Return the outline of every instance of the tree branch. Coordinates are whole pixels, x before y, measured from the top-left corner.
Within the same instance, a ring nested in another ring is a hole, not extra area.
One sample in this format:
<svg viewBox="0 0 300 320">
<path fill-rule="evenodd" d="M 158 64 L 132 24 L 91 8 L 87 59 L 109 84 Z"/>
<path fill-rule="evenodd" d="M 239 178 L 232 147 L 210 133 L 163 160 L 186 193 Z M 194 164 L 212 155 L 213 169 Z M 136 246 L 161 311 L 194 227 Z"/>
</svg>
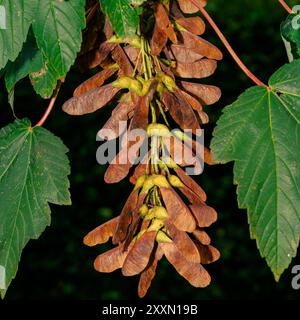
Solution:
<svg viewBox="0 0 300 320">
<path fill-rule="evenodd" d="M 232 57 L 245 74 L 257 85 L 267 87 L 269 87 L 265 84 L 252 73 L 241 60 L 236 53 L 229 43 L 228 41 L 221 31 L 205 9 L 194 0 L 189 0 L 194 6 L 198 8 L 203 15 L 214 30 L 217 34 L 224 45 Z"/>
<path fill-rule="evenodd" d="M 60 90 L 62 84 L 63 83 L 59 80 L 56 88 L 51 99 L 47 109 L 46 110 L 43 116 L 40 120 L 34 127 L 38 127 L 43 126 L 43 125 L 47 119 L 51 112 L 54 106 L 58 96 L 58 94 Z"/>
</svg>

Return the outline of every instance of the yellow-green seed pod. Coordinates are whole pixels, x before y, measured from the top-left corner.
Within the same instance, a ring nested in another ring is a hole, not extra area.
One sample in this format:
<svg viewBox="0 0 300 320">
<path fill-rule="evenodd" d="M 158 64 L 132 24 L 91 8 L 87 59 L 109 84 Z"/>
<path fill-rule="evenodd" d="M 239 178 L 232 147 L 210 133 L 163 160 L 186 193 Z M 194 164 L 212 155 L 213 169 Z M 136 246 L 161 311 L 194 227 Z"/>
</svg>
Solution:
<svg viewBox="0 0 300 320">
<path fill-rule="evenodd" d="M 147 178 L 147 176 L 145 175 L 143 175 L 139 177 L 136 182 L 134 190 L 140 189 L 144 184 Z"/>
<path fill-rule="evenodd" d="M 126 77 L 122 77 L 113 82 L 112 85 L 117 88 L 125 89 L 129 89 L 129 90 L 134 92 L 138 94 L 137 95 L 141 96 L 142 94 L 142 92 L 143 86 L 141 82 L 135 79 L 130 78 L 125 76 Z"/>
<path fill-rule="evenodd" d="M 156 89 L 160 97 L 166 90 L 167 92 L 167 89 L 162 82 L 158 82 L 157 89 Z"/>
<path fill-rule="evenodd" d="M 155 218 L 154 212 L 152 207 L 148 212 L 146 216 L 145 215 L 144 220 L 148 220 L 147 221 L 154 219 L 152 218 Z"/>
<path fill-rule="evenodd" d="M 171 136 L 171 133 L 167 126 L 166 126 L 162 124 L 152 123 L 153 124 L 149 124 L 147 128 L 147 133 L 149 137 L 155 136 L 164 137 L 166 138 Z"/>
<path fill-rule="evenodd" d="M 173 187 L 180 188 L 184 187 L 184 184 L 182 182 L 177 176 L 173 175 L 170 175 L 169 174 L 168 179 L 170 183 Z"/>
<path fill-rule="evenodd" d="M 154 217 L 158 219 L 164 220 L 168 218 L 169 217 L 168 214 L 167 210 L 164 207 L 160 206 L 156 206 L 150 210 L 153 210 Z"/>
<path fill-rule="evenodd" d="M 143 186 L 141 193 L 143 194 L 148 193 L 149 190 L 153 187 L 154 187 L 153 177 L 151 176 L 147 178 L 144 183 Z"/>
<path fill-rule="evenodd" d="M 163 156 L 162 161 L 168 168 L 172 169 L 176 169 L 178 167 L 174 160 L 170 157 L 164 157 Z"/>
<path fill-rule="evenodd" d="M 172 239 L 167 236 L 167 234 L 162 231 L 158 231 L 156 238 L 156 241 L 159 243 L 172 243 Z"/>
<path fill-rule="evenodd" d="M 151 223 L 150 227 L 148 227 L 147 231 L 159 231 L 163 226 L 164 228 L 164 222 L 162 220 L 158 219 L 153 219 L 152 223 Z"/>
<path fill-rule="evenodd" d="M 172 92 L 176 89 L 178 89 L 178 88 L 173 78 L 171 78 L 171 77 L 164 74 L 163 74 L 161 78 L 163 83 L 167 89 L 171 92 Z"/>
<path fill-rule="evenodd" d="M 142 83 L 142 87 L 143 85 L 142 92 L 142 96 L 144 96 L 148 93 L 153 81 L 153 79 L 148 79 L 150 80 L 144 81 Z"/>
<path fill-rule="evenodd" d="M 173 130 L 174 137 L 175 135 L 179 140 L 184 141 L 192 141 L 192 139 L 186 134 L 180 130 Z"/>
<path fill-rule="evenodd" d="M 148 206 L 145 204 L 141 206 L 139 210 L 139 214 L 141 217 L 145 217 L 148 213 L 149 209 L 148 211 Z"/>
<path fill-rule="evenodd" d="M 161 175 L 152 175 L 152 177 L 153 181 L 152 179 L 154 185 L 162 188 L 169 188 L 170 186 L 170 185 L 165 176 Z"/>
</svg>

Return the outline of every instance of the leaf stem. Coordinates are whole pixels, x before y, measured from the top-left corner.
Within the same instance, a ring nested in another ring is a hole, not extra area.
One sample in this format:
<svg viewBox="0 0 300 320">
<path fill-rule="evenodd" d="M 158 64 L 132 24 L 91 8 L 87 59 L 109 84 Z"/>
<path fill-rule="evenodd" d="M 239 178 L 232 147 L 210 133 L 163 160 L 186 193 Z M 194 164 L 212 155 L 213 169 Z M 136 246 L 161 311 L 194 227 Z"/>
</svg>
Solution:
<svg viewBox="0 0 300 320">
<path fill-rule="evenodd" d="M 224 45 L 232 57 L 244 73 L 257 85 L 267 87 L 269 87 L 265 84 L 253 74 L 241 60 L 236 53 L 229 43 L 228 41 L 214 21 L 210 16 L 206 10 L 194 0 L 189 0 L 194 6 L 198 8 L 203 15 L 214 30 L 217 34 Z"/>
<path fill-rule="evenodd" d="M 34 127 L 38 127 L 43 126 L 43 125 L 47 119 L 51 112 L 54 106 L 58 96 L 62 84 L 63 83 L 59 80 L 56 88 L 51 99 L 47 109 L 46 110 L 44 114 L 40 120 Z"/>
<path fill-rule="evenodd" d="M 289 6 L 284 0 L 278 0 L 279 2 L 288 13 L 291 14 L 293 13 L 293 11 Z"/>
</svg>

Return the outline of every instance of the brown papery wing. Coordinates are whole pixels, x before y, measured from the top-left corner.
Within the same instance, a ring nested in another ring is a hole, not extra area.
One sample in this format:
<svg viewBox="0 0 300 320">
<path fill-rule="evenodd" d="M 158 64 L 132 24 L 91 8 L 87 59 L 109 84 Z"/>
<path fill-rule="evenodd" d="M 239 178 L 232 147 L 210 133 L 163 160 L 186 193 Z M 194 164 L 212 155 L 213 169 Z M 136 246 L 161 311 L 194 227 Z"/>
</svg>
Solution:
<svg viewBox="0 0 300 320">
<path fill-rule="evenodd" d="M 136 207 L 138 200 L 138 190 L 133 190 L 127 200 L 125 204 L 119 217 L 118 223 L 113 236 L 113 243 L 116 244 L 121 242 L 125 240 L 128 230 L 129 225 L 132 221 L 133 215 L 133 213 Z"/>
<path fill-rule="evenodd" d="M 125 260 L 122 270 L 123 275 L 128 276 L 133 276 L 138 274 L 142 272 L 147 266 L 151 256 L 154 246 L 157 232 L 151 231 L 153 232 L 145 232 L 135 243 L 132 248 L 129 252 Z"/>
<path fill-rule="evenodd" d="M 215 46 L 209 42 L 200 37 L 197 36 L 192 33 L 187 31 L 182 31 L 184 32 L 180 32 L 184 46 L 189 49 L 201 55 L 211 59 L 218 60 L 222 60 L 223 56 L 222 52 Z"/>
<path fill-rule="evenodd" d="M 205 203 L 200 203 L 202 204 L 196 204 L 190 205 L 190 208 L 196 219 L 197 223 L 199 227 L 208 227 L 211 225 L 215 222 L 216 222 L 218 216 L 216 211 L 211 207 L 206 205 Z"/>
<path fill-rule="evenodd" d="M 198 250 L 196 246 L 192 240 L 188 235 L 186 232 L 178 230 L 172 223 L 170 220 L 165 222 L 167 228 L 172 238 L 173 242 L 184 257 L 189 261 L 197 263 L 197 262 L 200 263 L 200 256 Z"/>
<path fill-rule="evenodd" d="M 109 273 L 121 268 L 122 268 L 123 265 L 125 260 L 128 253 L 128 251 L 124 252 L 120 246 L 117 247 L 106 252 L 100 255 L 95 259 L 94 263 L 94 267 L 98 272 Z"/>
<path fill-rule="evenodd" d="M 196 244 L 196 245 L 199 251 L 201 259 L 201 263 L 206 264 L 210 264 L 216 261 L 220 258 L 220 252 L 214 247 L 210 245 L 203 245 L 199 243 Z"/>
<path fill-rule="evenodd" d="M 208 77 L 212 75 L 215 71 L 217 67 L 217 64 L 215 60 L 207 59 L 202 59 L 191 63 L 187 63 L 177 62 L 176 68 L 174 70 L 175 74 L 183 78 L 199 79 Z"/>
<path fill-rule="evenodd" d="M 168 37 L 165 31 L 159 27 L 157 23 L 155 23 L 154 29 L 150 44 L 151 48 L 151 52 L 154 56 L 158 56 L 166 45 L 168 41 Z"/>
<path fill-rule="evenodd" d="M 203 55 L 201 55 L 185 47 L 184 45 L 180 44 L 172 44 L 171 46 L 171 50 L 173 55 L 177 62 L 182 63 L 192 63 L 197 61 L 203 58 Z"/>
<path fill-rule="evenodd" d="M 109 79 L 117 70 L 116 68 L 110 67 L 112 68 L 107 68 L 99 72 L 87 80 L 77 87 L 73 94 L 73 96 L 78 96 L 94 89 L 103 85 L 107 79 Z"/>
<path fill-rule="evenodd" d="M 194 263 L 187 260 L 185 258 L 179 251 L 176 246 L 172 243 L 162 243 L 161 246 L 164 253 L 168 261 L 172 264 L 179 274 L 185 278 L 189 283 L 195 287 L 203 288 L 209 285 L 211 281 L 211 277 L 208 273 L 200 263 Z"/>
<path fill-rule="evenodd" d="M 87 234 L 84 239 L 84 244 L 88 246 L 94 246 L 100 244 L 106 243 L 113 235 L 115 232 L 119 220 L 119 216 L 115 218 L 110 220 L 96 228 Z"/>
<path fill-rule="evenodd" d="M 120 90 L 119 88 L 116 88 L 109 84 L 108 85 L 98 88 L 92 90 L 86 93 L 76 97 L 74 97 L 65 102 L 63 106 L 63 111 L 69 114 L 69 115 L 73 115 L 78 116 L 87 114 L 92 113 L 102 108 L 108 104 L 116 95 Z"/>
<path fill-rule="evenodd" d="M 164 6 L 160 3 L 158 3 L 155 9 L 155 15 L 156 23 L 161 30 L 164 30 L 169 39 L 174 43 L 177 43 L 177 38 L 176 33 L 172 24 L 169 18 L 169 15 Z"/>
<path fill-rule="evenodd" d="M 189 104 L 181 94 L 179 90 L 174 90 L 174 93 L 166 92 L 162 93 L 162 102 L 169 111 L 169 112 L 172 117 L 180 127 L 180 128 L 194 131 L 201 128 L 198 121 L 192 108 Z"/>
<path fill-rule="evenodd" d="M 132 118 L 135 107 L 133 103 L 132 103 L 130 99 L 130 95 L 128 93 L 121 101 L 113 111 L 111 116 L 100 131 L 98 132 L 98 136 L 102 138 L 102 139 L 111 140 L 115 139 L 123 134 L 126 129 L 126 126 L 120 126 L 120 122 L 123 122 L 127 124 L 127 121 L 131 118 Z M 107 130 L 111 130 L 113 134 L 111 137 L 108 137 L 106 133 Z"/>
<path fill-rule="evenodd" d="M 192 33 L 196 35 L 201 35 L 205 32 L 206 26 L 203 20 L 199 17 L 191 17 L 187 18 L 182 18 L 176 19 L 176 23 L 177 23 L 183 27 L 183 28 Z"/>
<path fill-rule="evenodd" d="M 202 84 L 183 81 L 179 81 L 181 82 L 179 84 L 182 89 L 195 97 L 197 97 L 203 105 L 210 105 L 215 103 L 220 99 L 221 95 L 221 91 L 218 87 L 210 85 L 206 85 Z"/>
<path fill-rule="evenodd" d="M 160 245 L 158 245 L 155 255 L 152 261 L 151 262 L 151 258 L 150 261 L 147 267 L 141 274 L 138 287 L 138 294 L 140 298 L 143 298 L 146 294 L 156 273 L 156 270 L 158 262 L 162 257 L 163 253 L 160 247 Z"/>
<path fill-rule="evenodd" d="M 194 218 L 192 214 L 188 208 L 173 188 L 159 188 L 164 202 L 171 220 L 176 227 L 178 229 L 182 231 L 193 232 L 196 228 L 196 223 Z"/>
<path fill-rule="evenodd" d="M 133 73 L 133 68 L 128 58 L 123 49 L 120 45 L 117 45 L 112 52 L 112 57 L 114 61 L 118 64 L 119 68 L 119 74 L 118 72 L 119 77 L 126 76 L 130 77 Z"/>
<path fill-rule="evenodd" d="M 207 197 L 203 189 L 189 176 L 179 167 L 175 169 L 175 171 L 184 184 L 200 197 L 201 200 L 202 198 L 202 201 L 206 201 Z"/>
</svg>

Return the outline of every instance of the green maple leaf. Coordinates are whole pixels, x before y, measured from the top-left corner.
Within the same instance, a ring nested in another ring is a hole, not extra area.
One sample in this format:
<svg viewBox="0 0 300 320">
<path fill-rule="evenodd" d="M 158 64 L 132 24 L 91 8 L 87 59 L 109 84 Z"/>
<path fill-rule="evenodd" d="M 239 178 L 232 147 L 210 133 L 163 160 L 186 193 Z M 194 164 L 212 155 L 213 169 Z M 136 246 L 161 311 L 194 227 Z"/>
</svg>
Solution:
<svg viewBox="0 0 300 320">
<path fill-rule="evenodd" d="M 50 223 L 50 208 L 48 203 L 67 205 L 71 203 L 69 191 L 69 182 L 67 177 L 70 172 L 68 159 L 66 155 L 67 149 L 60 140 L 48 131 L 40 127 L 32 128 L 29 120 L 17 120 L 0 131 L 0 250 L 0 291 L 3 298 L 9 285 L 16 274 L 22 250 L 30 239 L 37 239 L 44 230 Z"/>
<path fill-rule="evenodd" d="M 237 190 L 239 206 L 247 209 L 251 235 L 256 241 L 261 254 L 266 260 L 277 280 L 290 263 L 292 258 L 296 255 L 299 242 L 300 230 L 300 94 L 300 60 L 295 61 L 280 68 L 269 80 L 269 88 L 257 86 L 249 89 L 240 96 L 237 101 L 224 109 L 224 113 L 218 122 L 211 145 L 214 158 L 219 163 L 234 161 L 234 181 L 238 186 Z"/>
</svg>

